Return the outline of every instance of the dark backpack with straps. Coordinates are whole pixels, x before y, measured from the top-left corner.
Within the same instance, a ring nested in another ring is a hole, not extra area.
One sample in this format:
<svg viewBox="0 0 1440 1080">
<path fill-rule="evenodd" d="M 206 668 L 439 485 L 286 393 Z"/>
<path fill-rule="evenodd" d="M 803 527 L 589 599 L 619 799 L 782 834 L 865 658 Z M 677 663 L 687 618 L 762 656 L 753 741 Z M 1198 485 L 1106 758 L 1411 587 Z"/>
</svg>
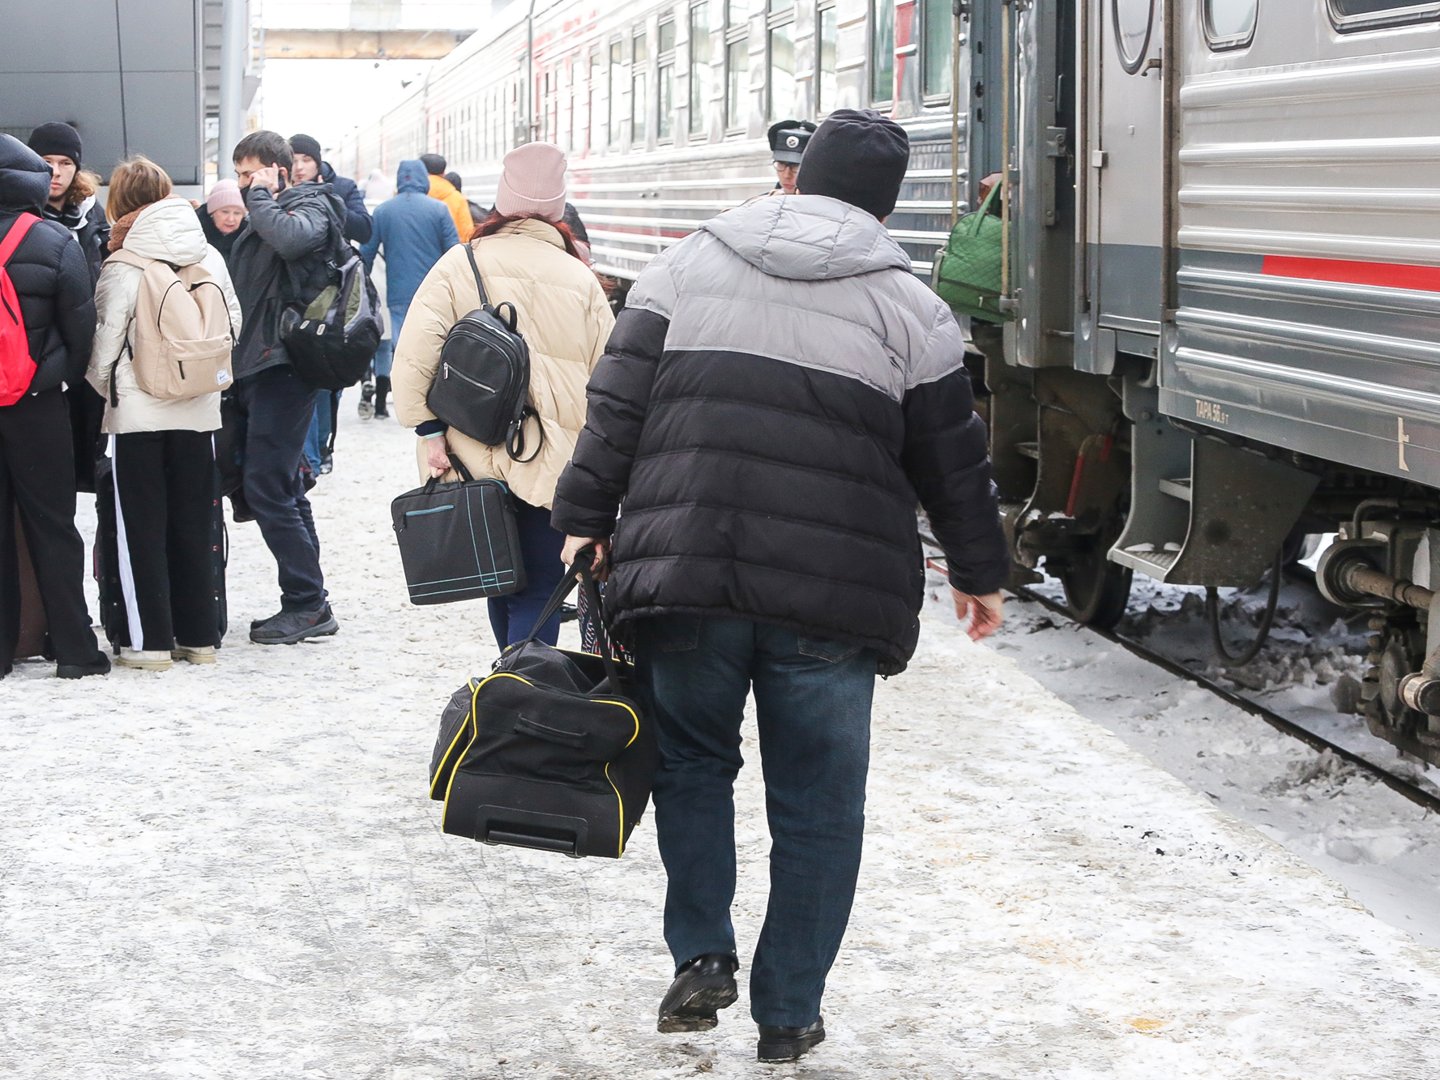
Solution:
<svg viewBox="0 0 1440 1080">
<path fill-rule="evenodd" d="M 510 457 L 519 462 L 532 461 L 543 445 L 543 429 L 534 452 L 525 458 L 525 421 L 536 413 L 527 403 L 530 373 L 528 344 L 516 328 L 518 315 L 514 304 L 508 301 L 492 307 L 484 288 L 471 244 L 465 246 L 481 305 L 461 318 L 449 331 L 441 348 L 439 368 L 427 395 L 427 406 L 444 424 L 487 446 L 504 446 Z"/>
<path fill-rule="evenodd" d="M 357 383 L 365 374 L 378 348 L 383 332 L 378 294 L 356 250 L 343 239 L 343 227 L 327 200 L 325 206 L 330 228 L 327 240 L 331 250 L 326 264 L 331 281 L 312 297 L 297 297 L 296 303 L 282 313 L 279 333 L 294 371 L 303 381 L 317 390 L 342 390 Z"/>
</svg>

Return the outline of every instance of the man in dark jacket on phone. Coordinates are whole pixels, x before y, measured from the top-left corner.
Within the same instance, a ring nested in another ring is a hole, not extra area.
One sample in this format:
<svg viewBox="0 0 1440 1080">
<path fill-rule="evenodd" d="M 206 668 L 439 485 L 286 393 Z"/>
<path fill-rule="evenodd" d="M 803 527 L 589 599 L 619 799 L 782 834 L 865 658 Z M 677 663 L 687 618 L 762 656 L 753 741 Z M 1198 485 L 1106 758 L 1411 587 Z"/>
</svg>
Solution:
<svg viewBox="0 0 1440 1080">
<path fill-rule="evenodd" d="M 6 384 L 21 392 L 10 404 L 0 404 L 0 679 L 10 672 L 19 633 L 19 576 L 15 530 L 15 507 L 26 536 L 60 677 L 74 678 L 107 673 L 110 666 L 93 633 L 84 596 L 85 551 L 75 524 L 76 483 L 70 414 L 61 390 L 64 385 L 82 385 L 97 323 L 90 274 L 78 242 L 63 224 L 40 218 L 51 183 L 51 166 L 14 137 L 0 134 L 0 246 L 16 228 L 29 228 L 9 257 L 5 270 L 15 291 L 29 357 L 5 368 Z"/>
<path fill-rule="evenodd" d="M 248 213 L 231 251 L 229 267 L 245 320 L 234 355 L 235 395 L 244 423 L 242 450 L 245 499 L 277 564 L 282 610 L 269 618 L 251 622 L 251 640 L 261 644 L 292 644 L 311 637 L 334 634 L 339 627 L 327 603 L 312 512 L 300 476 L 300 461 L 313 410 L 315 391 L 292 369 L 281 335 L 281 317 L 286 307 L 307 302 L 332 280 L 328 262 L 342 240 L 334 223 L 344 220 L 344 207 L 326 184 L 290 184 L 293 155 L 286 139 L 273 131 L 249 133 L 234 149 L 233 161 Z"/>
<path fill-rule="evenodd" d="M 730 912 L 736 884 L 733 783 L 741 765 L 741 722 L 748 693 L 754 692 L 771 838 L 769 903 L 751 968 L 750 999 L 760 1061 L 792 1061 L 825 1037 L 821 996 L 848 922 L 861 858 L 874 677 L 902 671 L 917 645 L 924 576 L 915 506 L 923 505 L 947 558 L 955 606 L 973 638 L 986 636 L 1001 622 L 1000 588 L 1010 568 L 981 420 L 974 412 L 963 338 L 950 310 L 913 275 L 910 260 L 882 223 L 895 207 L 910 153 L 904 128 L 877 113 L 837 110 L 817 129 L 804 153 L 796 194 L 761 199 L 712 219 L 650 262 L 636 282 L 589 384 L 587 421 L 554 496 L 552 524 L 569 534 L 564 555 L 614 545 L 605 614 L 633 633 L 638 678 L 654 719 L 662 758 L 654 789 L 656 836 L 669 879 L 664 924 L 676 976 L 658 1011 L 661 1032 L 713 1028 L 718 1010 L 735 1002 L 738 956 Z"/>
</svg>

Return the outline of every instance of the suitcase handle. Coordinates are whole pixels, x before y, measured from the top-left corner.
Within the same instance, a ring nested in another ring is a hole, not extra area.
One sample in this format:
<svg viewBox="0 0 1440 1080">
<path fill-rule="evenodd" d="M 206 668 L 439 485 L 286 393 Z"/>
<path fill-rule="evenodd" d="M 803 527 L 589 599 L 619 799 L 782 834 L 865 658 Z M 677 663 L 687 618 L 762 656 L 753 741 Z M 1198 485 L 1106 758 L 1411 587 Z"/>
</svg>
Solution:
<svg viewBox="0 0 1440 1080">
<path fill-rule="evenodd" d="M 573 834 L 568 840 L 557 837 L 538 836 L 526 833 L 519 833 L 495 829 L 488 829 L 482 842 L 557 852 L 575 858 L 580 857 L 577 851 L 577 842 Z"/>
<path fill-rule="evenodd" d="M 596 613 L 597 647 L 607 675 L 615 692 L 619 690 L 622 680 L 604 624 L 601 594 L 590 570 L 594 555 L 594 547 L 586 547 L 578 553 L 575 561 L 566 571 L 526 637 L 509 648 L 513 649 L 534 641 L 542 627 L 561 607 L 578 583 L 585 592 L 587 600 Z"/>
<path fill-rule="evenodd" d="M 587 736 L 585 732 L 573 732 L 548 726 L 521 716 L 512 728 L 515 734 L 525 735 L 542 740 L 577 749 L 584 747 Z"/>
</svg>

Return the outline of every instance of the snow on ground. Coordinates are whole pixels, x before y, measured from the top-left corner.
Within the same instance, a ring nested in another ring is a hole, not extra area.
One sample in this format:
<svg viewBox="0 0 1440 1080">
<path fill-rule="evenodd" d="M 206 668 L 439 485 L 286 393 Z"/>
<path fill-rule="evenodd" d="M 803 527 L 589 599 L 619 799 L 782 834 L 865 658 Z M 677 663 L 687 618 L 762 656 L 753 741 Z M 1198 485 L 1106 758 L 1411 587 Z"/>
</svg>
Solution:
<svg viewBox="0 0 1440 1080">
<path fill-rule="evenodd" d="M 663 881 L 647 819 L 619 863 L 480 846 L 441 834 L 424 776 L 441 704 L 467 675 L 485 670 L 493 652 L 481 606 L 407 606 L 387 517 L 388 498 L 414 482 L 409 436 L 384 422 L 358 423 L 347 400 L 335 471 L 315 498 L 340 635 L 317 644 L 263 649 L 245 641 L 245 623 L 274 609 L 273 568 L 253 526 L 232 528 L 231 634 L 216 666 L 58 683 L 45 665 L 25 664 L 0 687 L 0 819 L 0 1076 L 17 1078 L 321 1080 L 740 1077 L 1134 1080 L 1432 1078 L 1439 1051 L 1440 955 L 1374 918 L 1324 875 L 1196 794 L 1038 686 L 1039 655 L 1024 650 L 1023 617 L 995 651 L 968 643 L 941 606 L 931 606 L 915 665 L 877 693 L 867 853 L 854 919 L 825 1003 L 830 1039 L 796 1066 L 757 1066 L 744 993 L 713 1034 L 662 1037 L 652 1025 L 670 970 L 658 932 Z M 739 792 L 742 877 L 735 915 L 743 951 L 754 942 L 764 903 L 766 841 L 757 770 L 745 770 Z M 1111 690 L 1123 697 L 1130 674 L 1115 673 Z"/>
<path fill-rule="evenodd" d="M 1332 755 L 1322 755 L 1264 722 L 1032 603 L 1014 602 L 995 648 L 1013 656 L 1043 685 L 1228 812 L 1237 815 L 1345 885 L 1355 898 L 1426 945 L 1440 947 L 1440 818 Z M 1337 713 L 1329 697 L 1337 679 L 1363 677 L 1364 620 L 1352 625 L 1311 589 L 1290 583 L 1284 588 L 1271 641 L 1254 664 L 1230 673 L 1236 691 L 1390 770 L 1406 774 L 1434 790 L 1440 771 L 1400 760 L 1395 747 L 1369 734 L 1361 717 Z M 1201 599 L 1202 591 L 1138 578 L 1120 632 L 1188 667 L 1225 682 L 1228 673 L 1215 666 Z M 1252 616 L 1264 600 L 1264 589 L 1236 598 L 1223 621 L 1233 651 L 1255 630 L 1237 610 L 1242 601 Z M 1040 586 L 1040 590 L 1060 598 L 1059 586 Z"/>
</svg>

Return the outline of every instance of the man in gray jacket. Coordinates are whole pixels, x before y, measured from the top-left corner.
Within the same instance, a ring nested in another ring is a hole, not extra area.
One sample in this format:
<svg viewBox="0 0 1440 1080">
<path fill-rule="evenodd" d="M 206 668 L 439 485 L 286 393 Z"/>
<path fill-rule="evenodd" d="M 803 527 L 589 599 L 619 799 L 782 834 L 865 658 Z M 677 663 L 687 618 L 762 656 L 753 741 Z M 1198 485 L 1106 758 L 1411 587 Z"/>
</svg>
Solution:
<svg viewBox="0 0 1440 1080">
<path fill-rule="evenodd" d="M 263 130 L 249 134 L 234 148 L 233 159 L 248 214 L 233 244 L 228 265 L 245 320 L 234 356 L 235 396 L 244 420 L 242 459 L 245 498 L 277 563 L 282 610 L 251 624 L 251 640 L 261 644 L 292 644 L 311 637 L 333 634 L 339 629 L 327 602 L 313 517 L 300 475 L 300 459 L 313 412 L 315 390 L 300 379 L 291 366 L 280 333 L 281 315 L 287 306 L 316 296 L 330 280 L 329 255 L 339 241 L 335 223 L 344 220 L 344 206 L 325 183 L 289 184 L 293 159 L 289 142 L 277 133 Z"/>
<path fill-rule="evenodd" d="M 811 137 L 800 166 L 798 194 L 762 199 L 719 216 L 653 260 L 637 281 L 589 385 L 587 421 L 554 499 L 552 523 L 567 534 L 567 560 L 591 543 L 612 556 L 605 615 L 629 634 L 662 755 L 654 790 L 657 837 L 669 880 L 664 931 L 677 971 L 658 1013 L 661 1032 L 715 1027 L 718 1010 L 736 1001 L 738 956 L 730 912 L 736 881 L 733 782 L 742 764 L 740 727 L 747 694 L 754 691 L 771 838 L 769 906 L 750 972 L 750 1001 L 760 1061 L 792 1061 L 824 1038 L 821 997 L 848 921 L 861 857 L 874 677 L 903 670 L 917 643 L 924 576 L 915 510 L 921 503 L 946 554 L 956 611 L 977 639 L 1001 622 L 1000 589 L 1009 567 L 982 422 L 974 412 L 961 332 L 948 308 L 913 275 L 908 257 L 882 225 L 895 206 L 910 154 L 905 130 L 879 113 L 838 110 Z"/>
</svg>

